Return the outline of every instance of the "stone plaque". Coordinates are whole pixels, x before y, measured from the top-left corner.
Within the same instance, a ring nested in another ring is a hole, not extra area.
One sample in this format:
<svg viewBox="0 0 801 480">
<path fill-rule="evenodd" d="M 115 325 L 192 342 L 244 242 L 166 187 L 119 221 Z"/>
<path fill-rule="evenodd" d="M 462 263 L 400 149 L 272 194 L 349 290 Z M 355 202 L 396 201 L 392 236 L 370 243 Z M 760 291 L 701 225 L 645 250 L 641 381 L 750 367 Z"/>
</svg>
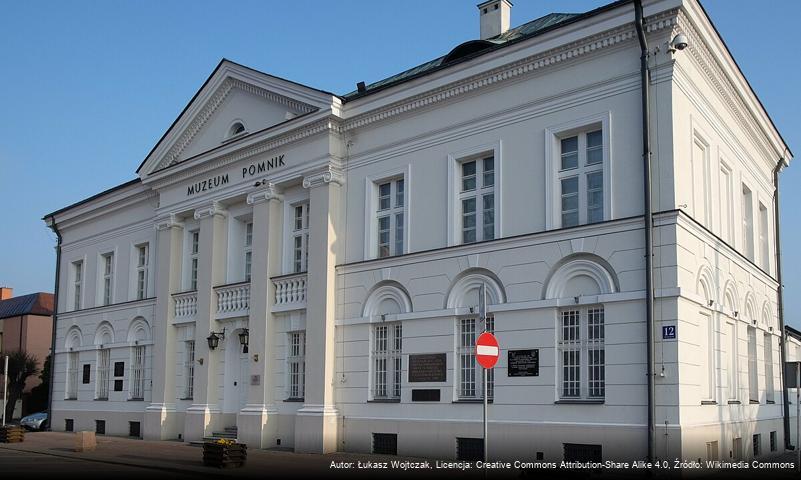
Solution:
<svg viewBox="0 0 801 480">
<path fill-rule="evenodd" d="M 446 382 L 447 358 L 446 353 L 439 353 L 437 354 L 425 354 L 409 355 L 409 372 L 408 376 L 409 382 Z"/>
<path fill-rule="evenodd" d="M 528 349 L 526 350 L 508 350 L 507 376 L 512 377 L 539 376 L 539 353 L 538 349 Z"/>
</svg>

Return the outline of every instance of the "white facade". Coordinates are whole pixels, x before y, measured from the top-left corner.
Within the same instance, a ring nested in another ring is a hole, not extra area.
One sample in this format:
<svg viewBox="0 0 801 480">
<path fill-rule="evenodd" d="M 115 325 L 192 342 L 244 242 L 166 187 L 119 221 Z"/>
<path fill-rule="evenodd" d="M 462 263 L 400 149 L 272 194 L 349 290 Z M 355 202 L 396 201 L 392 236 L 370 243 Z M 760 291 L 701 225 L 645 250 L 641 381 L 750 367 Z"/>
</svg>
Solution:
<svg viewBox="0 0 801 480">
<path fill-rule="evenodd" d="M 239 439 L 255 447 L 289 446 L 300 452 L 373 451 L 380 434 L 396 434 L 397 454 L 455 458 L 461 438 L 481 438 L 480 376 L 470 356 L 479 285 L 486 284 L 502 356 L 494 372 L 489 432 L 494 457 L 561 459 L 575 445 L 600 446 L 603 458 L 645 458 L 648 432 L 639 56 L 631 3 L 569 19 L 561 26 L 473 57 L 458 59 L 427 74 L 340 97 L 223 61 L 142 164 L 136 180 L 47 216 L 62 234 L 52 429 L 95 429 L 101 419 L 107 434 L 127 435 L 135 421 L 145 438 L 195 440 L 237 425 Z M 696 0 L 645 1 L 651 72 L 655 294 L 656 452 L 661 458 L 731 458 L 753 456 L 753 435 L 760 434 L 761 455 L 784 450 L 773 211 L 773 170 L 787 148 Z M 413 382 L 409 374 L 410 355 L 446 354 L 445 381 Z M 538 349 L 538 376 L 508 376 L 507 351 Z M 691 39 L 687 49 L 672 54 L 665 45 L 680 31 Z M 662 326 L 675 327 L 676 339 L 661 340 Z M 224 332 L 216 349 L 209 349 L 210 332 Z M 239 342 L 245 328 L 248 332 L 247 352 Z"/>
</svg>

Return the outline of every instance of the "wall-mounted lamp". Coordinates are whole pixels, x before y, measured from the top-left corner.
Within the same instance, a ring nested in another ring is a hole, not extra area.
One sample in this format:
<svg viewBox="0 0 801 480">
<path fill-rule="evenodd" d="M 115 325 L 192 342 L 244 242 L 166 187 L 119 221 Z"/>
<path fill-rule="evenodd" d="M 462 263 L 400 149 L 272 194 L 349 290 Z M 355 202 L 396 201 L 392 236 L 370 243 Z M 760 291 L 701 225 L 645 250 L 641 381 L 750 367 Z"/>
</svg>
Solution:
<svg viewBox="0 0 801 480">
<path fill-rule="evenodd" d="M 714 300 L 709 300 L 708 302 L 708 306 L 711 307 L 714 305 Z"/>
<path fill-rule="evenodd" d="M 242 353 L 248 353 L 249 335 L 249 330 L 247 329 L 243 329 L 238 335 L 240 343 L 242 347 Z"/>
<path fill-rule="evenodd" d="M 201 365 L 203 365 L 204 361 L 202 357 L 198 359 L 198 363 Z"/>
<path fill-rule="evenodd" d="M 737 318 L 739 313 L 738 311 L 734 311 L 733 314 L 735 318 Z"/>
<path fill-rule="evenodd" d="M 757 321 L 756 323 L 756 320 L 752 320 L 752 324 L 755 325 L 756 325 Z"/>
<path fill-rule="evenodd" d="M 577 305 L 579 303 L 580 299 L 580 297 L 578 296 L 574 296 L 574 301 Z"/>
<path fill-rule="evenodd" d="M 225 335 L 225 328 L 223 328 L 222 332 L 210 332 L 210 334 L 207 338 L 208 346 L 210 350 L 214 350 L 218 347 L 220 339 L 224 339 Z"/>
</svg>

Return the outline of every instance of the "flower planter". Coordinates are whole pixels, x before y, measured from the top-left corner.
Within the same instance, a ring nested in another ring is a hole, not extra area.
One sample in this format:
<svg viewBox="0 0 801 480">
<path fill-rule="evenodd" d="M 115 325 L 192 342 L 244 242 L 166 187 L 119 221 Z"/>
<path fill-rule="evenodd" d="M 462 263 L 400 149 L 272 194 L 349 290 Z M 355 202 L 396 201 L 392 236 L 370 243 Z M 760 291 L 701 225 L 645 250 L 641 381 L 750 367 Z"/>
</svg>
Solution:
<svg viewBox="0 0 801 480">
<path fill-rule="evenodd" d="M 220 441 L 216 442 L 205 442 L 203 445 L 203 465 L 218 468 L 235 468 L 243 466 L 246 462 L 247 454 L 247 448 L 246 444 L 236 443 L 232 441 Z"/>
<path fill-rule="evenodd" d="M 0 427 L 0 443 L 18 443 L 24 441 L 24 437 L 25 431 L 23 427 L 19 426 L 6 426 L 4 427 Z"/>
</svg>

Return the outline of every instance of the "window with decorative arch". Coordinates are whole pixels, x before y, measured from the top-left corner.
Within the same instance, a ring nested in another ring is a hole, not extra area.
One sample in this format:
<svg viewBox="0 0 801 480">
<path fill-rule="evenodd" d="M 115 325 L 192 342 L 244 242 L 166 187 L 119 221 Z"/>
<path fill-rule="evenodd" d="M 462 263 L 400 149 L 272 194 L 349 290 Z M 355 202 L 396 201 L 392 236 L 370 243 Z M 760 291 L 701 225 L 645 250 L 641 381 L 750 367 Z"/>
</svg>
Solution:
<svg viewBox="0 0 801 480">
<path fill-rule="evenodd" d="M 363 315 L 371 320 L 370 399 L 374 401 L 400 401 L 402 385 L 402 357 L 403 323 L 395 318 L 399 314 L 412 312 L 412 304 L 409 294 L 399 283 L 386 281 L 379 284 L 371 290 L 365 303 Z"/>
</svg>

